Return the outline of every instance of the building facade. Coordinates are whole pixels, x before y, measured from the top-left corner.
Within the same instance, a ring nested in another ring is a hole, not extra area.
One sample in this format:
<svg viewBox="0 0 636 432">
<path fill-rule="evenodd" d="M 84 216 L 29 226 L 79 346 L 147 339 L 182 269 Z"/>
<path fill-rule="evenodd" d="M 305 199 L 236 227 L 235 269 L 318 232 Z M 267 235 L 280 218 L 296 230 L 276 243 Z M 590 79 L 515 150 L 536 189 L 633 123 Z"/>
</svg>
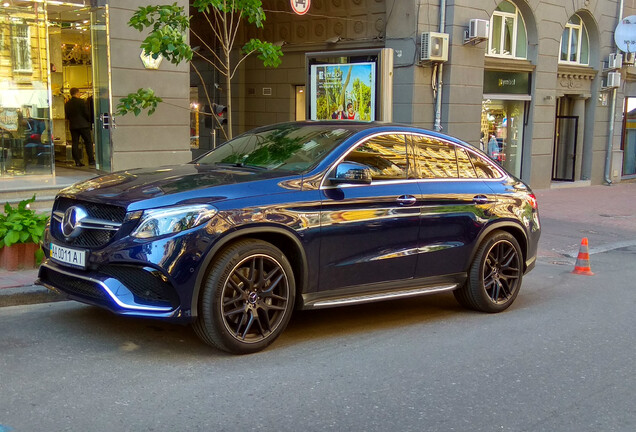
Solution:
<svg viewBox="0 0 636 432">
<path fill-rule="evenodd" d="M 70 134 L 64 118 L 64 102 L 71 87 L 78 87 L 86 100 L 91 95 L 97 168 L 101 172 L 185 162 L 223 141 L 217 124 L 202 114 L 209 94 L 214 102 L 231 106 L 235 134 L 265 124 L 311 118 L 315 93 L 314 64 L 383 63 L 392 67 L 375 70 L 374 106 L 390 103 L 390 109 L 375 117 L 446 132 L 483 149 L 507 169 L 537 188 L 616 182 L 636 175 L 636 71 L 632 56 L 625 53 L 622 67 L 614 67 L 609 56 L 617 51 L 613 33 L 621 19 L 636 14 L 635 0 L 433 0 L 313 0 L 306 15 L 293 14 L 289 0 L 263 0 L 267 18 L 262 29 L 243 24 L 236 49 L 253 36 L 279 44 L 284 54 L 279 68 L 265 68 L 254 55 L 242 64 L 233 80 L 231 104 L 226 99 L 222 80 L 210 65 L 197 63 L 197 74 L 186 63 L 176 66 L 167 62 L 153 65 L 143 61 L 140 46 L 143 35 L 126 25 L 137 7 L 160 1 L 87 0 L 80 2 L 6 0 L 0 8 L 0 134 L 0 179 L 24 176 L 52 176 L 62 168 L 71 168 Z M 152 88 L 164 101 L 152 116 L 113 116 L 120 98 L 143 87 Z M 205 22 L 195 10 L 192 27 L 207 40 L 203 43 L 190 36 L 201 54 L 215 47 L 212 33 L 199 29 Z M 471 23 L 487 23 L 486 35 L 478 25 L 471 30 Z M 438 34 L 447 34 L 448 48 L 443 43 Z M 390 62 L 386 56 L 387 48 L 392 50 Z"/>
<path fill-rule="evenodd" d="M 623 56 L 632 63 L 615 69 L 608 62 L 611 53 L 618 53 L 614 40 L 614 31 L 620 19 L 636 13 L 634 1 L 592 0 L 556 1 L 532 0 L 436 0 L 312 0 L 309 12 L 301 16 L 293 14 L 288 0 L 265 0 L 263 4 L 268 18 L 260 31 L 246 24 L 243 30 L 243 40 L 256 36 L 283 46 L 282 64 L 277 69 L 265 68 L 256 57 L 248 60 L 233 82 L 235 130 L 244 131 L 260 125 L 309 117 L 310 74 L 307 58 L 316 53 L 338 52 L 331 61 L 345 63 L 361 50 L 393 48 L 392 120 L 443 131 L 488 150 L 489 142 L 493 157 L 510 171 L 537 188 L 616 182 L 635 173 L 634 154 L 636 135 L 632 135 L 632 123 L 624 121 L 628 101 L 635 102 L 629 111 L 636 109 L 633 56 Z M 427 60 L 422 51 L 423 33 L 430 40 L 436 33 L 448 33 L 448 60 L 443 62 Z M 223 93 L 210 84 L 220 82 L 211 70 L 205 79 L 210 93 L 224 104 Z M 469 35 L 472 19 L 488 24 L 486 37 Z M 608 87 L 608 72 L 617 72 L 622 80 L 618 88 Z M 194 95 L 202 93 L 200 82 L 193 76 Z"/>
</svg>

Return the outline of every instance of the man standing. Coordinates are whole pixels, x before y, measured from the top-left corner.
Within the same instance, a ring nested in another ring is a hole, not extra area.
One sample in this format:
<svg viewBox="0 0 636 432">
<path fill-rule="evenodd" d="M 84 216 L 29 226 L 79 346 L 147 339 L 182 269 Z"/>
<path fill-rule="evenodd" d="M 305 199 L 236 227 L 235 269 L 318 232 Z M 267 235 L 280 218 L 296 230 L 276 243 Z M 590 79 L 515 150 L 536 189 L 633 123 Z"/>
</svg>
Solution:
<svg viewBox="0 0 636 432">
<path fill-rule="evenodd" d="M 87 103 L 80 97 L 78 88 L 70 88 L 71 99 L 65 105 L 65 115 L 69 122 L 69 127 L 72 139 L 72 153 L 76 166 L 80 167 L 85 165 L 82 162 L 82 153 L 79 147 L 79 140 L 81 135 L 88 157 L 89 165 L 95 165 L 93 150 L 93 143 L 91 137 L 91 118 L 88 109 Z"/>
</svg>

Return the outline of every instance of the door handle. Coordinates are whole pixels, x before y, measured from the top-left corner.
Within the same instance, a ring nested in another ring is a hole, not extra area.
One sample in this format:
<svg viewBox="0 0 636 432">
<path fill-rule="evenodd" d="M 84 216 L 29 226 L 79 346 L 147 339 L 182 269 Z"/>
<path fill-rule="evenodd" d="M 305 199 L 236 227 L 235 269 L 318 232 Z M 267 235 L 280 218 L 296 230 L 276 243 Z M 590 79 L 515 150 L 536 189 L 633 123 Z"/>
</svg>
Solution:
<svg viewBox="0 0 636 432">
<path fill-rule="evenodd" d="M 116 128 L 115 119 L 114 117 L 110 116 L 110 114 L 108 113 L 101 113 L 99 117 L 102 122 L 102 125 L 103 129 L 107 129 Z"/>
<path fill-rule="evenodd" d="M 476 204 L 486 204 L 490 202 L 491 202 L 486 195 L 477 195 L 473 197 L 473 202 Z"/>
<path fill-rule="evenodd" d="M 417 199 L 417 198 L 411 195 L 401 195 L 403 196 L 399 196 L 396 200 L 401 206 L 410 206 L 416 203 Z"/>
</svg>

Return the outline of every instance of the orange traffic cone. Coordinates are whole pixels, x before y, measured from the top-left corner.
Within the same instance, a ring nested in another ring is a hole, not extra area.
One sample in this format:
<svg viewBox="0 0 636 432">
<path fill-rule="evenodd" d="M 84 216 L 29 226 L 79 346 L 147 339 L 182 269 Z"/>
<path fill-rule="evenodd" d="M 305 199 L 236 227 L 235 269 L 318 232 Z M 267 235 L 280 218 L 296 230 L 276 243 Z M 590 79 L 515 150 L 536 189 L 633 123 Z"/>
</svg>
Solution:
<svg viewBox="0 0 636 432">
<path fill-rule="evenodd" d="M 572 273 L 577 274 L 586 275 L 590 276 L 595 274 L 591 270 L 589 260 L 588 242 L 588 238 L 584 237 L 581 242 L 580 250 L 579 251 L 576 262 L 575 267 Z"/>
</svg>

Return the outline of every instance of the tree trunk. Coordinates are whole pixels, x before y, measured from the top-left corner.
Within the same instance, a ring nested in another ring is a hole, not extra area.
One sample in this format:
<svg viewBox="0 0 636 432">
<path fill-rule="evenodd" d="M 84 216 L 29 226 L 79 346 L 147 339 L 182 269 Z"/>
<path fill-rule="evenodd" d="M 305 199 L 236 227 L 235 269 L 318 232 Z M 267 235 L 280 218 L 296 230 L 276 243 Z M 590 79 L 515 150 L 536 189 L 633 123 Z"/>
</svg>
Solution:
<svg viewBox="0 0 636 432">
<path fill-rule="evenodd" d="M 346 88 L 350 80 L 351 72 L 352 72 L 352 68 L 350 65 L 349 68 L 347 75 L 346 80 L 343 85 L 340 97 L 340 105 L 342 105 L 346 112 L 345 98 L 346 92 Z"/>
<path fill-rule="evenodd" d="M 228 139 L 232 139 L 233 135 L 232 130 L 233 130 L 232 115 L 232 109 L 231 94 L 232 96 L 231 89 L 231 81 L 229 73 L 226 76 L 226 81 L 227 113 L 227 125 Z"/>
</svg>

